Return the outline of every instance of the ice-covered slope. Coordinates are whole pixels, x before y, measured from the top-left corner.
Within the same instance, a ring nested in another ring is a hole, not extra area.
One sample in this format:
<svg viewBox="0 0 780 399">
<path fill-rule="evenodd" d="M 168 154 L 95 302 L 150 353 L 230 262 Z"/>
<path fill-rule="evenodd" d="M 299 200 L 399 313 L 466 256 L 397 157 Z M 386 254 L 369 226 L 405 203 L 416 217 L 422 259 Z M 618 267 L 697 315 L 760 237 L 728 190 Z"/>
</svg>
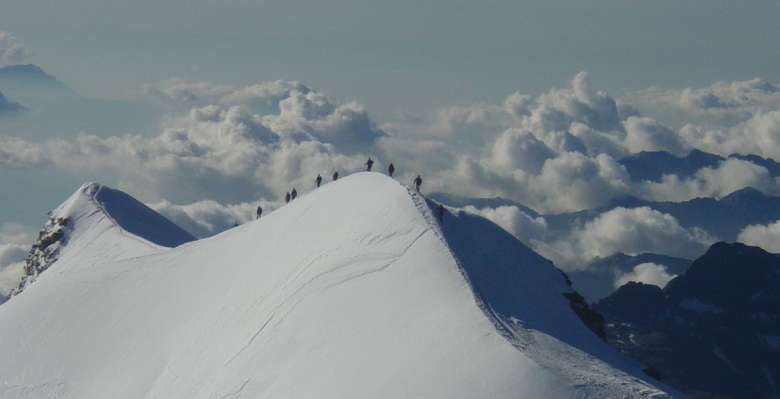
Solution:
<svg viewBox="0 0 780 399">
<path fill-rule="evenodd" d="M 78 267 L 83 273 L 51 273 L 0 308 L 0 392 L 2 398 L 564 398 L 600 398 L 669 397 L 644 379 L 636 366 L 605 345 L 579 321 L 562 294 L 570 291 L 562 274 L 495 225 L 470 215 L 446 215 L 442 231 L 423 200 L 381 174 L 361 173 L 330 183 L 257 221 L 178 248 L 114 260 L 87 256 L 94 248 L 63 254 L 51 271 Z M 113 246 L 124 249 L 134 237 L 113 234 Z"/>
</svg>

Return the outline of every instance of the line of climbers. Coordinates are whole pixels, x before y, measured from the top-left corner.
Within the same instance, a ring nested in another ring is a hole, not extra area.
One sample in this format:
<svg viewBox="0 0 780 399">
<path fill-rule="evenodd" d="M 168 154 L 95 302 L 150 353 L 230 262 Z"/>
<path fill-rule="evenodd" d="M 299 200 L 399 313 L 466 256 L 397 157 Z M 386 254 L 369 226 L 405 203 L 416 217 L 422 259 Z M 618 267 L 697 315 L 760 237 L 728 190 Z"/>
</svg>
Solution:
<svg viewBox="0 0 780 399">
<path fill-rule="evenodd" d="M 285 194 L 285 203 L 289 203 L 290 201 L 295 200 L 298 194 L 296 188 L 291 188 L 293 189 Z M 420 193 L 420 188 L 423 182 L 419 173 L 413 181 L 416 192 Z M 366 171 L 371 171 L 375 162 L 369 157 L 365 165 L 366 167 Z M 390 163 L 387 170 L 389 176 L 393 178 L 395 171 L 395 167 L 393 163 Z M 322 176 L 318 174 L 315 179 L 316 188 L 320 187 L 323 180 Z M 257 220 L 261 217 L 263 210 L 258 204 L 256 214 Z M 443 213 L 443 208 L 440 204 L 437 212 L 440 220 L 442 219 Z M 335 171 L 332 176 L 332 181 L 338 180 L 339 176 L 338 171 Z"/>
</svg>

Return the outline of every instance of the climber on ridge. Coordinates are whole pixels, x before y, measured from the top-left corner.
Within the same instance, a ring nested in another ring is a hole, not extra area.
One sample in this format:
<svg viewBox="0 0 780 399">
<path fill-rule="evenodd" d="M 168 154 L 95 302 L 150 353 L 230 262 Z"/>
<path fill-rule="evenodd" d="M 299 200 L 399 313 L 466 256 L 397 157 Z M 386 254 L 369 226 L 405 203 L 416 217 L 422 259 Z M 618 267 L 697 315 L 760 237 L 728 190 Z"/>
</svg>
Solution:
<svg viewBox="0 0 780 399">
<path fill-rule="evenodd" d="M 394 171 L 395 173 L 395 168 L 393 164 L 394 163 L 390 163 L 390 164 L 388 168 L 388 173 L 390 177 L 393 177 Z"/>
<path fill-rule="evenodd" d="M 257 207 L 256 214 L 256 218 L 259 220 L 262 214 L 262 207 L 258 205 Z"/>
<path fill-rule="evenodd" d="M 293 200 L 297 197 L 297 191 L 294 187 L 291 192 L 291 196 L 290 199 Z"/>
<path fill-rule="evenodd" d="M 315 180 L 316 186 L 318 188 L 320 187 L 322 180 L 322 178 L 320 174 L 318 174 Z"/>
<path fill-rule="evenodd" d="M 374 162 L 371 158 L 372 157 L 369 157 L 366 163 L 366 170 L 370 172 L 372 169 Z"/>
<path fill-rule="evenodd" d="M 338 180 L 339 176 L 339 174 L 336 170 L 336 172 L 334 172 L 332 176 L 332 180 L 334 181 Z"/>
<path fill-rule="evenodd" d="M 414 184 L 417 192 L 419 193 L 420 191 L 420 187 L 422 183 L 422 179 L 420 175 L 416 175 L 418 176 L 414 179 Z"/>
<path fill-rule="evenodd" d="M 291 195 L 290 192 L 287 192 L 285 196 L 285 202 L 288 203 L 289 203 L 291 199 Z"/>
</svg>

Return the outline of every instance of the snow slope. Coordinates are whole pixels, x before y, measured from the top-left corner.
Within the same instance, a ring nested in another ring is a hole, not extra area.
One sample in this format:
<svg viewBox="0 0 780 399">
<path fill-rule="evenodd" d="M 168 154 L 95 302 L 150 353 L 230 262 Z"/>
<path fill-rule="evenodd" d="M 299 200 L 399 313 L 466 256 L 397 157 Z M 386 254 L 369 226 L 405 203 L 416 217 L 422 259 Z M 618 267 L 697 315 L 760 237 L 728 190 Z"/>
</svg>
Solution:
<svg viewBox="0 0 780 399">
<path fill-rule="evenodd" d="M 424 201 L 388 177 L 374 173 L 359 173 L 326 185 L 259 220 L 206 239 L 171 249 L 141 247 L 138 239 L 124 232 L 103 232 L 100 247 L 85 241 L 103 227 L 98 223 L 81 234 L 81 250 L 67 250 L 36 283 L 0 308 L 0 398 L 612 398 L 672 397 L 642 375 L 637 366 L 610 349 L 580 322 L 561 293 L 570 292 L 562 273 L 493 224 L 474 216 L 446 214 L 441 230 Z M 121 257 L 93 256 L 107 245 Z"/>
</svg>

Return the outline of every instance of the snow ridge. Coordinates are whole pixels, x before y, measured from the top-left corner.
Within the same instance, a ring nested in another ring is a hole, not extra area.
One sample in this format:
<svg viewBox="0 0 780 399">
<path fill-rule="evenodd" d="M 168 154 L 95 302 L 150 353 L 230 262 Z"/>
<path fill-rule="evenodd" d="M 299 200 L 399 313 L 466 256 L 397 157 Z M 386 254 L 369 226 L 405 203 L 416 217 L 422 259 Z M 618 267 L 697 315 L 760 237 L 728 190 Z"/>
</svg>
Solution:
<svg viewBox="0 0 780 399">
<path fill-rule="evenodd" d="M 457 210 L 453 213 L 451 209 L 447 208 L 440 225 L 433 215 L 433 211 L 439 204 L 425 198 L 407 187 L 408 192 L 424 218 L 450 253 L 463 277 L 473 292 L 475 302 L 501 335 L 516 348 L 529 355 L 543 367 L 563 373 L 567 379 L 577 381 L 582 393 L 587 392 L 594 397 L 607 397 L 611 394 L 600 389 L 606 384 L 618 385 L 625 389 L 621 394 L 630 397 L 669 398 L 673 396 L 644 382 L 645 375 L 637 364 L 622 358 L 615 350 L 605 345 L 588 330 L 580 328 L 588 338 L 592 338 L 588 344 L 577 349 L 577 343 L 569 341 L 574 347 L 563 345 L 558 340 L 566 337 L 556 335 L 554 331 L 536 331 L 532 328 L 526 328 L 522 319 L 510 314 L 503 314 L 494 307 L 488 294 L 482 291 L 468 274 L 474 271 L 474 266 L 466 267 L 457 252 L 452 249 L 454 245 L 443 230 L 443 226 L 452 226 L 460 218 L 473 218 L 473 215 Z M 620 369 L 631 370 L 628 373 L 607 367 L 594 367 L 594 355 Z M 539 261 L 549 262 L 549 268 L 558 271 L 550 262 L 535 254 Z M 677 396 L 682 396 L 669 388 L 663 388 Z M 572 292 L 569 286 L 560 293 Z M 520 242 L 515 244 L 524 247 Z M 515 265 L 522 268 L 526 265 Z"/>
<path fill-rule="evenodd" d="M 272 398 L 492 398 L 666 398 L 679 396 L 643 376 L 636 365 L 609 349 L 578 319 L 561 293 L 571 291 L 562 275 L 551 264 L 487 220 L 463 213 L 445 213 L 443 223 L 436 222 L 430 201 L 378 173 L 358 173 L 327 184 L 260 219 L 210 238 L 170 249 L 158 249 L 122 233 L 105 217 L 87 217 L 74 225 L 78 234 L 47 273 L 21 295 L 0 307 L 0 396 L 5 399 Z M 69 208 L 87 211 L 81 203 Z"/>
<path fill-rule="evenodd" d="M 443 233 L 440 223 L 433 214 L 433 210 L 440 204 L 426 198 L 411 188 L 410 186 L 404 185 L 413 202 L 438 239 L 445 247 L 456 264 L 459 271 L 462 277 L 472 289 L 475 287 L 461 261 L 452 250 Z M 477 305 L 494 325 L 497 331 L 514 346 L 521 350 L 525 346 L 517 334 L 504 320 L 484 299 L 476 290 L 474 293 L 474 299 Z M 449 209 L 445 206 L 445 213 L 451 215 Z"/>
</svg>

